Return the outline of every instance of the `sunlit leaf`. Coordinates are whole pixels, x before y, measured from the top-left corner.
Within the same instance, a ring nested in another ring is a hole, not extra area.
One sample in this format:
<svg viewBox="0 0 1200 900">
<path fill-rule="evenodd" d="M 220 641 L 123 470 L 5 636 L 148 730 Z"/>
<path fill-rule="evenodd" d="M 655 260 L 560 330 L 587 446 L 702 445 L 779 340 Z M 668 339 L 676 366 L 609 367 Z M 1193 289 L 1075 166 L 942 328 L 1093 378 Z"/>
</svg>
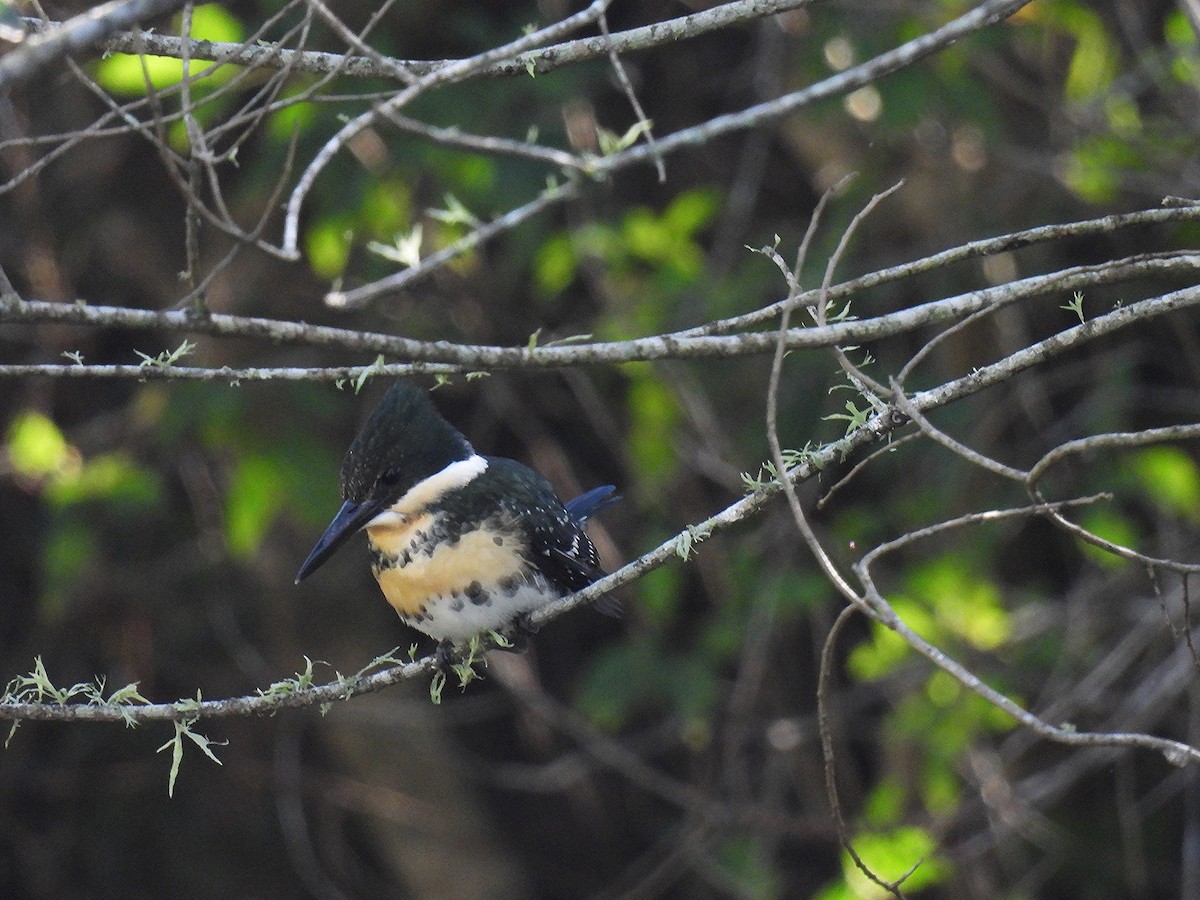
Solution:
<svg viewBox="0 0 1200 900">
<path fill-rule="evenodd" d="M 547 239 L 537 251 L 534 261 L 534 278 L 540 293 L 544 296 L 553 297 L 562 291 L 575 279 L 578 268 L 578 262 L 571 239 L 567 234 L 559 234 Z"/>
<path fill-rule="evenodd" d="M 893 825 L 900 821 L 905 811 L 905 802 L 908 795 L 906 787 L 893 777 L 888 777 L 879 781 L 871 791 L 866 800 L 864 812 L 867 820 L 873 827 L 880 828 Z"/>
<path fill-rule="evenodd" d="M 409 188 L 400 178 L 388 178 L 374 184 L 367 190 L 362 202 L 361 209 L 362 219 L 369 233 L 378 238 L 386 238 L 408 227 L 411 215 L 411 200 Z"/>
<path fill-rule="evenodd" d="M 10 425 L 7 436 L 7 453 L 10 464 L 20 474 L 30 478 L 41 478 L 60 472 L 77 458 L 77 452 L 72 449 L 56 424 L 48 417 L 38 412 L 27 411 L 18 414 Z"/>
<path fill-rule="evenodd" d="M 1200 470 L 1192 456 L 1182 449 L 1174 446 L 1157 446 L 1144 449 L 1131 456 L 1127 463 L 1140 487 L 1158 507 L 1167 513 L 1195 522 L 1200 520 Z"/>
<path fill-rule="evenodd" d="M 892 881 L 901 877 L 916 867 L 902 885 L 906 893 L 936 884 L 944 880 L 952 872 L 949 863 L 935 854 L 937 847 L 936 841 L 929 832 L 917 827 L 903 827 L 885 832 L 871 832 L 854 835 L 852 840 L 855 850 L 866 865 L 881 879 Z M 826 888 L 816 895 L 821 900 L 840 900 L 844 898 L 858 900 L 870 900 L 891 896 L 886 890 L 868 879 L 858 868 L 848 854 L 842 854 L 843 882 Z"/>
<path fill-rule="evenodd" d="M 861 680 L 874 680 L 891 673 L 912 652 L 907 642 L 898 634 L 878 623 L 871 623 L 871 640 L 856 645 L 848 657 L 847 668 L 850 673 Z M 939 633 L 936 623 L 926 607 L 905 597 L 893 597 L 892 603 L 893 608 L 903 621 L 914 631 L 928 640 L 937 642 Z"/>
<path fill-rule="evenodd" d="M 267 121 L 267 127 L 270 134 L 277 140 L 288 140 L 294 132 L 301 131 L 315 120 L 317 113 L 318 105 L 308 102 L 294 102 L 270 114 Z"/>
<path fill-rule="evenodd" d="M 638 461 L 639 474 L 648 485 L 663 487 L 675 468 L 674 432 L 679 420 L 679 406 L 668 384 L 659 378 L 652 369 L 641 367 L 630 367 L 634 376 L 631 381 L 627 407 L 632 415 L 627 443 L 632 457 Z"/>
<path fill-rule="evenodd" d="M 711 221 L 719 209 L 720 199 L 718 192 L 711 189 L 695 189 L 680 193 L 667 208 L 663 215 L 664 224 L 674 233 L 681 236 L 692 236 Z"/>
<path fill-rule="evenodd" d="M 130 96 L 142 96 L 146 91 L 147 78 L 155 89 L 167 88 L 183 80 L 183 60 L 169 57 L 115 53 L 97 61 L 94 74 L 98 83 L 111 93 Z M 208 4 L 195 7 L 193 11 L 191 36 L 196 39 L 220 42 L 241 42 L 244 37 L 244 30 L 238 19 L 219 4 Z M 208 61 L 192 61 L 189 70 L 194 75 L 209 71 L 203 80 L 203 87 L 209 88 L 226 82 L 237 74 L 239 68 L 231 65 L 214 67 Z M 181 18 L 177 17 L 173 23 L 173 30 L 177 32 L 181 26 Z"/>
<path fill-rule="evenodd" d="M 1104 154 L 1096 152 L 1101 146 L 1098 140 L 1078 147 L 1068 157 L 1063 179 L 1068 187 L 1085 200 L 1098 204 L 1110 202 L 1115 198 L 1122 182 L 1121 173 L 1104 158 Z"/>
<path fill-rule="evenodd" d="M 1120 546 L 1136 549 L 1138 542 L 1138 533 L 1128 519 L 1109 508 L 1092 508 L 1080 520 L 1080 524 L 1089 531 L 1103 539 Z M 1123 566 L 1125 562 L 1122 558 L 1092 544 L 1081 542 L 1081 546 L 1085 555 L 1095 562 L 1105 567 L 1116 568 Z"/>
<path fill-rule="evenodd" d="M 1084 100 L 1104 94 L 1110 87 L 1118 71 L 1119 53 L 1103 21 L 1098 14 L 1088 9 L 1072 5 L 1069 14 L 1063 17 L 1063 21 L 1069 28 L 1076 42 L 1064 87 L 1066 95 L 1070 100 Z"/>
<path fill-rule="evenodd" d="M 91 500 L 113 500 L 138 503 L 149 503 L 158 498 L 161 486 L 156 474 L 139 466 L 124 453 L 110 453 L 86 460 L 72 477 L 55 479 L 47 485 L 46 496 L 53 502 L 63 505 Z"/>
<path fill-rule="evenodd" d="M 338 277 L 344 272 L 349 256 L 351 241 L 351 232 L 344 220 L 338 217 L 332 217 L 313 222 L 306 231 L 304 240 L 306 255 L 314 272 L 322 278 L 331 279 Z"/>
<path fill-rule="evenodd" d="M 239 556 L 248 556 L 256 551 L 282 505 L 284 497 L 283 482 L 272 459 L 258 456 L 246 456 L 238 461 L 230 484 L 225 513 L 226 538 L 231 552 Z"/>
<path fill-rule="evenodd" d="M 995 583 L 975 572 L 961 556 L 954 555 L 935 560 L 913 572 L 909 580 L 913 594 L 929 602 L 939 623 L 944 627 L 981 649 L 995 649 L 1007 641 L 1011 631 L 1010 618 L 1002 603 L 1002 596 Z"/>
<path fill-rule="evenodd" d="M 962 685 L 948 673 L 944 671 L 938 670 L 932 673 L 926 684 L 926 695 L 938 707 L 949 707 L 958 701 L 962 694 Z"/>
</svg>

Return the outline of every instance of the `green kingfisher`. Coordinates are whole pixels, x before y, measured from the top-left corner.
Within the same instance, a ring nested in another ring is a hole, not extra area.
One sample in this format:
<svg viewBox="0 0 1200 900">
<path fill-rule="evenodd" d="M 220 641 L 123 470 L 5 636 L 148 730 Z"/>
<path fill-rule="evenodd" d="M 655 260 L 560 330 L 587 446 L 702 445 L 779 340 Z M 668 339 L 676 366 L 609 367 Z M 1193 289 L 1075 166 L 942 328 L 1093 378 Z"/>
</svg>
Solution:
<svg viewBox="0 0 1200 900">
<path fill-rule="evenodd" d="M 590 517 L 618 499 L 612 485 L 595 488 L 564 505 L 544 477 L 512 459 L 478 455 L 467 439 L 438 413 L 425 390 L 402 380 L 390 388 L 350 447 L 341 466 L 340 483 L 343 504 L 298 571 L 296 584 L 313 572 L 353 534 L 365 529 L 372 558 L 372 570 L 387 601 L 405 622 L 438 640 L 440 654 L 478 634 L 527 624 L 527 614 L 602 577 L 596 549 L 582 528 Z"/>
</svg>

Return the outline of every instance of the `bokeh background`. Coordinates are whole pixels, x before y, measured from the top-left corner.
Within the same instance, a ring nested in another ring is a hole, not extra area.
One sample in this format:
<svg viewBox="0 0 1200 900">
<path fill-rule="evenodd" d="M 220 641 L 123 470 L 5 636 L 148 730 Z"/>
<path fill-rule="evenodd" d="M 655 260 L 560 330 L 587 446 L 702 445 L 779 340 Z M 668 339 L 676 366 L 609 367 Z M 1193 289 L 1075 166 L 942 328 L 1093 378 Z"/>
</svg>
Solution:
<svg viewBox="0 0 1200 900">
<path fill-rule="evenodd" d="M 623 619 L 580 610 L 549 625 L 526 655 L 496 657 L 482 680 L 432 706 L 424 683 L 268 718 L 199 722 L 222 766 L 188 746 L 172 799 L 167 794 L 169 727 L 24 723 L 0 755 L 0 895 L 7 897 L 873 897 L 844 854 L 826 797 L 815 715 L 819 649 L 842 602 L 813 565 L 782 502 L 622 590 Z M 220 269 L 206 292 L 212 310 L 483 344 L 522 345 L 588 334 L 611 341 L 672 330 L 755 309 L 787 293 L 777 269 L 746 245 L 794 252 L 820 194 L 848 172 L 858 176 L 831 206 L 804 275 L 814 285 L 848 221 L 874 192 L 905 182 L 860 228 L 838 272 L 843 278 L 1007 231 L 1143 208 L 1198 193 L 1198 36 L 1186 2 L 1038 0 L 1013 18 L 853 94 L 669 156 L 664 184 L 650 166 L 625 171 L 402 292 L 354 312 L 328 310 L 321 299 L 335 279 L 356 284 L 390 270 L 367 246 L 421 222 L 429 246 L 444 246 L 465 228 L 426 213 L 452 196 L 483 219 L 528 201 L 548 172 L 530 161 L 460 151 L 381 129 L 337 159 L 316 185 L 304 218 L 302 264 L 247 250 L 225 263 L 229 239 L 201 229 L 201 266 Z M 336 508 L 339 458 L 385 385 L 245 383 L 25 378 L 0 383 L 0 679 L 30 672 L 37 656 L 58 686 L 101 678 L 157 701 L 248 694 L 314 664 L 318 681 L 357 671 L 388 650 L 420 642 L 383 603 L 357 543 L 297 588 L 293 573 Z M 1170 897 L 1200 890 L 1200 797 L 1195 774 L 1146 751 L 1084 751 L 1045 744 L 858 620 L 837 645 L 832 701 L 844 814 L 857 847 L 892 879 L 921 859 L 908 893 L 924 897 Z M 1037 518 L 952 534 L 897 558 L 884 585 L 909 621 L 996 686 L 1055 720 L 1197 740 L 1196 676 L 1183 643 L 1185 584 L 1094 553 Z M 600 483 L 616 483 L 625 499 L 590 527 L 610 569 L 737 500 L 768 455 L 763 427 L 766 357 L 499 373 L 437 389 L 438 406 L 483 451 L 529 462 L 568 496 Z M 28 138 L 89 128 L 106 106 L 62 65 L 0 99 L 0 263 L 24 298 L 166 310 L 184 293 L 186 204 L 152 140 L 124 129 L 82 141 L 16 184 L 46 149 Z M 637 95 L 660 136 L 816 81 L 941 24 L 972 5 L 954 0 L 894 3 L 828 2 L 624 58 Z M 980 450 L 1024 466 L 1073 436 L 1194 421 L 1200 406 L 1200 348 L 1194 315 L 1179 312 L 1083 350 L 942 412 L 939 424 Z M 876 460 L 813 515 L 841 563 L 875 543 L 952 515 L 1021 502 L 1014 489 L 923 441 Z M 475 80 L 423 98 L 408 112 L 430 122 L 585 150 L 598 125 L 621 135 L 636 119 L 603 59 L 532 78 Z M 1085 514 L 1094 529 L 1154 553 L 1195 560 L 1200 486 L 1193 446 L 1172 444 L 1094 459 L 1072 471 L 1073 490 L 1116 490 L 1117 500 Z M 1195 244 L 1195 226 L 1175 225 L 1058 242 L 941 269 L 878 289 L 856 302 L 870 315 L 1037 272 Z M 400 2 L 370 35 L 373 47 L 396 58 L 437 59 L 472 55 L 573 9 L 569 3 Z M 223 176 L 236 215 L 261 215 L 294 140 L 305 161 L 363 100 L 299 105 L 264 119 Z M 0 358 L 9 363 L 130 362 L 179 347 L 180 334 L 0 323 Z M 1017 307 L 941 346 L 919 373 L 932 386 L 1072 323 L 1065 296 Z M 842 378 L 828 353 L 795 353 L 786 362 L 780 402 L 784 446 L 819 445 L 844 433 Z M 188 364 L 296 366 L 371 363 L 370 355 L 199 337 Z M 273 2 L 235 2 L 195 10 L 211 35 L 238 41 L 278 9 Z M 140 64 L 118 55 L 79 64 L 118 100 L 144 95 Z M 612 6 L 613 31 L 688 13 L 703 5 L 653 0 Z M 932 332 L 871 346 L 876 375 L 894 371 Z M 1090 311 L 1180 285 L 1148 281 L 1088 293 Z M 350 0 L 336 14 L 359 28 L 375 7 Z M 857 460 L 803 489 L 809 506 Z M 340 52 L 345 46 L 318 24 L 308 46 Z M 394 83 L 344 80 L 345 91 L 394 90 Z M 58 21 L 83 7 L 46 4 Z"/>
</svg>

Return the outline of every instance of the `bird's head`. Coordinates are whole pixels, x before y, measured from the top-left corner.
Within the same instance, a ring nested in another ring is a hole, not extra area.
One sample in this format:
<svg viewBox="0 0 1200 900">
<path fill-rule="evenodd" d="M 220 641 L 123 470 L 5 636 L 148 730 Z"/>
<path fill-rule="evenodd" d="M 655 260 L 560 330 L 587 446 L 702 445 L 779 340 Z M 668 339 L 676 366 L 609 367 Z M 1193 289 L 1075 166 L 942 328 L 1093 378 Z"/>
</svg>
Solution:
<svg viewBox="0 0 1200 900">
<path fill-rule="evenodd" d="M 343 505 L 299 570 L 297 583 L 321 565 L 348 537 L 367 525 L 406 494 L 412 487 L 457 461 L 469 459 L 475 454 L 470 443 L 439 414 L 424 390 L 402 380 L 391 387 L 348 449 L 341 468 L 340 481 Z"/>
</svg>

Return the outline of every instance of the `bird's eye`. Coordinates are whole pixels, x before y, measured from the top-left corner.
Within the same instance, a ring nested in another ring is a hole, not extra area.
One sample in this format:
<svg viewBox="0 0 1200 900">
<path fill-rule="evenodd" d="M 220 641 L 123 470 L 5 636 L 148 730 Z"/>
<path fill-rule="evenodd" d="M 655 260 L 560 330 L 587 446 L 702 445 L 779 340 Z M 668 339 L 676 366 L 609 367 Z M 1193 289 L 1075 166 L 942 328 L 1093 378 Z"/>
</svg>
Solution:
<svg viewBox="0 0 1200 900">
<path fill-rule="evenodd" d="M 380 475 L 378 480 L 380 484 L 389 487 L 396 485 L 399 482 L 401 474 L 399 468 L 389 468 Z"/>
</svg>

